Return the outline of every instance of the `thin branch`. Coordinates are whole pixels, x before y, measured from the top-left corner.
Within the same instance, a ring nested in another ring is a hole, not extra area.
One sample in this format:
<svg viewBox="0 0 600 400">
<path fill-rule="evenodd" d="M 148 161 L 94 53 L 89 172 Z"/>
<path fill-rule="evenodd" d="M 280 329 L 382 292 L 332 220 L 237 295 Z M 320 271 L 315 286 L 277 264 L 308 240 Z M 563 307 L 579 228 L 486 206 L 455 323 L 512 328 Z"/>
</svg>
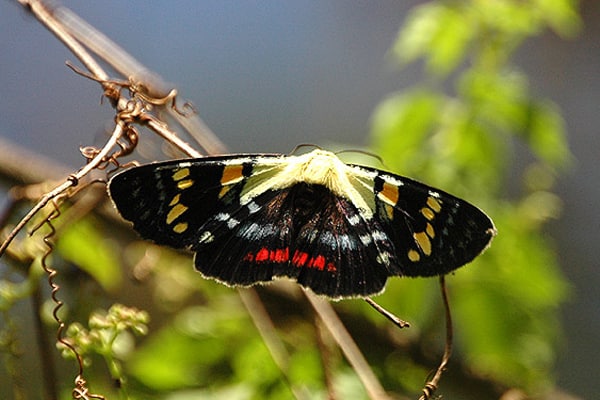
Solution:
<svg viewBox="0 0 600 400">
<path fill-rule="evenodd" d="M 364 300 L 377 311 L 384 316 L 400 329 L 411 327 L 410 326 L 409 322 L 403 320 L 399 318 L 391 312 L 387 310 L 381 306 L 369 297 L 365 297 Z"/>
<path fill-rule="evenodd" d="M 371 399 L 390 399 L 382 386 L 358 347 L 346 329 L 329 302 L 322 299 L 305 289 L 304 293 L 332 336 L 336 341 L 363 384 L 368 394 Z"/>
<path fill-rule="evenodd" d="M 422 391 L 422 395 L 418 400 L 429 400 L 438 388 L 439 382 L 452 354 L 453 330 L 451 314 L 445 282 L 445 276 L 441 275 L 439 278 L 441 294 L 443 301 L 446 318 L 446 341 L 444 353 L 441 361 L 434 375 L 425 385 Z"/>
<path fill-rule="evenodd" d="M 19 3 L 25 7 L 48 29 L 62 42 L 68 47 L 71 51 L 86 67 L 93 75 L 100 79 L 107 80 L 109 77 L 99 65 L 84 48 L 65 28 L 64 24 L 60 22 L 55 18 L 55 13 L 63 6 L 51 6 L 42 1 L 32 0 L 18 0 Z"/>
<path fill-rule="evenodd" d="M 203 156 L 201 154 L 187 143 L 178 137 L 176 133 L 170 130 L 167 125 L 156 119 L 152 118 L 147 121 L 147 126 L 166 140 L 175 146 L 180 150 L 189 156 L 195 158 L 199 158 Z"/>
<path fill-rule="evenodd" d="M 0 136 L 0 176 L 15 183 L 24 183 L 28 184 L 54 180 L 60 177 L 68 175 L 71 170 L 68 166 L 59 163 L 38 153 L 26 149 Z M 23 168 L 23 160 L 27 160 L 27 168 Z"/>
<path fill-rule="evenodd" d="M 70 188 L 77 185 L 80 180 L 101 163 L 105 161 L 109 153 L 116 144 L 123 132 L 123 124 L 116 124 L 113 133 L 107 142 L 101 150 L 91 161 L 78 171 L 68 177 L 65 181 L 43 196 L 40 200 L 28 213 L 13 229 L 0 247 L 0 258 L 3 254 L 8 246 L 17 235 L 32 218 L 52 200 L 65 192 Z"/>
<path fill-rule="evenodd" d="M 307 399 L 309 395 L 289 381 L 288 369 L 289 371 L 289 361 L 290 357 L 285 347 L 277 335 L 275 326 L 256 291 L 254 288 L 239 288 L 238 293 L 246 309 L 269 351 L 275 363 L 282 373 L 285 380 L 296 399 Z"/>
<path fill-rule="evenodd" d="M 317 344 L 322 364 L 325 384 L 327 391 L 327 400 L 334 400 L 338 399 L 334 385 L 334 378 L 332 350 L 334 342 L 332 336 L 327 329 L 323 321 L 320 317 L 317 316 L 313 319 L 315 320 Z"/>
<path fill-rule="evenodd" d="M 106 36 L 66 7 L 57 7 L 54 11 L 54 16 L 74 38 L 80 42 L 123 75 L 144 86 L 152 96 L 161 97 L 170 92 L 172 85 L 168 83 L 157 74 L 151 71 Z M 226 147 L 201 119 L 198 115 L 183 116 L 167 107 L 169 114 L 176 119 L 208 154 L 222 153 L 226 152 Z"/>
</svg>

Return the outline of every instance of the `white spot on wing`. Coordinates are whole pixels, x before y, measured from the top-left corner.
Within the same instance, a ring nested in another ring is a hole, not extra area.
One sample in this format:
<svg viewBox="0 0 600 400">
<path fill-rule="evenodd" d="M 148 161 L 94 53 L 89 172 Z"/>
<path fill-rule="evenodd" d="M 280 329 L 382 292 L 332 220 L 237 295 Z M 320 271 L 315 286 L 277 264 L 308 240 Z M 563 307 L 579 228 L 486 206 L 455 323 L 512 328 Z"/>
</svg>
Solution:
<svg viewBox="0 0 600 400">
<path fill-rule="evenodd" d="M 355 226 L 359 224 L 361 220 L 360 216 L 357 214 L 355 214 L 348 218 L 347 219 L 348 223 L 353 226 Z"/>
<path fill-rule="evenodd" d="M 240 222 L 237 220 L 233 218 L 231 218 L 227 223 L 228 228 L 232 229 L 236 227 Z"/>
<path fill-rule="evenodd" d="M 326 245 L 330 248 L 335 250 L 339 249 L 343 251 L 356 250 L 356 243 L 353 238 L 346 234 L 341 234 L 337 235 L 330 231 L 325 231 L 320 234 L 318 238 L 320 242 Z"/>
<path fill-rule="evenodd" d="M 377 262 L 385 266 L 389 266 L 390 264 L 390 254 L 387 252 L 381 252 L 377 255 L 376 260 Z"/>
<path fill-rule="evenodd" d="M 380 231 L 373 231 L 371 234 L 372 237 L 374 241 L 385 241 L 389 240 L 387 236 L 384 232 Z"/>
<path fill-rule="evenodd" d="M 279 232 L 276 226 L 272 224 L 261 225 L 253 222 L 242 226 L 237 230 L 236 235 L 241 238 L 248 240 L 259 240 L 269 238 L 274 236 Z"/>
<path fill-rule="evenodd" d="M 380 176 L 388 183 L 389 183 L 396 186 L 403 186 L 404 184 L 405 183 L 401 180 L 391 175 L 387 174 L 381 174 Z"/>
<path fill-rule="evenodd" d="M 234 228 L 240 223 L 237 219 L 233 218 L 230 214 L 222 212 L 215 215 L 215 219 L 218 221 L 226 222 L 229 229 L 233 229 Z"/>
<path fill-rule="evenodd" d="M 250 214 L 252 214 L 260 210 L 260 208 L 257 203 L 253 202 L 255 201 L 251 201 L 246 204 Z"/>
<path fill-rule="evenodd" d="M 363 235 L 360 235 L 359 238 L 363 245 L 367 246 L 372 242 L 372 238 L 371 235 L 367 234 Z"/>
<path fill-rule="evenodd" d="M 230 214 L 221 212 L 215 215 L 215 219 L 219 221 L 227 221 L 229 218 L 230 220 Z"/>
<path fill-rule="evenodd" d="M 198 243 L 209 243 L 213 241 L 215 239 L 213 234 L 209 231 L 204 231 L 200 236 L 198 241 L 200 242 Z"/>
<path fill-rule="evenodd" d="M 356 242 L 353 240 L 354 239 L 346 234 L 344 234 L 338 236 L 337 240 L 339 244 L 341 250 L 355 250 L 356 248 Z"/>
<path fill-rule="evenodd" d="M 334 249 L 338 247 L 337 241 L 335 236 L 332 232 L 328 231 L 324 231 L 319 237 L 320 242 L 325 244 L 329 247 Z"/>
<path fill-rule="evenodd" d="M 236 157 L 238 158 L 234 158 L 222 161 L 222 165 L 239 165 L 248 163 L 263 162 L 268 162 L 265 160 L 270 160 L 273 158 L 265 157 Z"/>
</svg>

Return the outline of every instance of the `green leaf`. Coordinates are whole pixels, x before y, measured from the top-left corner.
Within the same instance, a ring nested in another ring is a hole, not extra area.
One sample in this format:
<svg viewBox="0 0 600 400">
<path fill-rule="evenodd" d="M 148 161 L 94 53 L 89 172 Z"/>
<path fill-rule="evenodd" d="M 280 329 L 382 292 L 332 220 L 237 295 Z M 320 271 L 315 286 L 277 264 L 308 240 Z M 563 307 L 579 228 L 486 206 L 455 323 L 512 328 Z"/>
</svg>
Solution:
<svg viewBox="0 0 600 400">
<path fill-rule="evenodd" d="M 552 29 L 564 37 L 573 37 L 579 33 L 582 27 L 582 22 L 577 9 L 578 1 L 572 0 L 535 0 L 535 4 L 539 9 L 541 13 Z"/>
<path fill-rule="evenodd" d="M 459 93 L 473 110 L 473 115 L 480 121 L 488 126 L 490 130 L 501 130 L 505 132 L 522 132 L 526 124 L 528 108 L 527 95 L 528 81 L 524 75 L 514 70 L 494 71 L 473 68 L 462 75 L 459 84 Z"/>
<path fill-rule="evenodd" d="M 163 399 L 167 400 L 229 400 L 233 399 L 238 400 L 249 400 L 253 398 L 253 388 L 241 382 L 240 384 L 224 386 L 220 388 L 210 389 L 193 389 L 177 391 L 168 395 Z"/>
<path fill-rule="evenodd" d="M 443 100 L 443 96 L 424 90 L 416 90 L 392 96 L 382 102 L 375 111 L 373 118 L 372 129 L 377 153 L 381 156 L 388 167 L 398 170 L 408 171 L 415 170 L 415 164 L 419 164 L 419 160 L 414 157 L 419 156 L 418 149 L 423 147 L 425 140 L 438 120 Z"/>
<path fill-rule="evenodd" d="M 120 285 L 122 278 L 119 259 L 114 255 L 118 254 L 114 244 L 107 240 L 104 232 L 100 231 L 98 222 L 93 217 L 88 217 L 73 224 L 63 227 L 60 232 L 60 236 L 56 246 L 58 251 L 65 260 L 73 263 L 96 279 L 101 286 L 107 290 L 114 289 Z"/>
<path fill-rule="evenodd" d="M 475 27 L 468 11 L 469 7 L 456 7 L 434 3 L 430 3 L 417 8 L 408 17 L 404 28 L 399 34 L 398 38 L 393 48 L 393 53 L 398 61 L 403 64 L 409 63 L 421 57 L 425 59 L 430 72 L 442 76 L 447 74 L 456 68 L 463 58 L 464 53 L 475 33 Z"/>
<path fill-rule="evenodd" d="M 439 16 L 437 29 L 430 44 L 430 53 L 427 65 L 430 70 L 435 74 L 440 75 L 444 75 L 454 70 L 460 63 L 463 59 L 464 52 L 471 41 L 475 33 L 475 26 L 467 7 L 445 7 L 443 12 Z"/>
<path fill-rule="evenodd" d="M 478 374 L 490 376 L 509 385 L 535 390 L 550 383 L 552 369 L 555 359 L 555 347 L 560 338 L 559 307 L 567 296 L 569 287 L 560 271 L 549 242 L 535 233 L 538 226 L 537 222 L 528 215 L 529 208 L 509 206 L 495 212 L 495 221 L 500 233 L 494 241 L 490 250 L 476 260 L 471 267 L 457 274 L 451 281 L 452 302 L 459 346 Z"/>
<path fill-rule="evenodd" d="M 542 160 L 554 166 L 567 166 L 571 160 L 571 155 L 568 147 L 563 119 L 555 105 L 548 101 L 533 102 L 529 110 L 529 123 L 528 138 L 529 144 L 533 152 Z"/>
<path fill-rule="evenodd" d="M 403 25 L 403 29 L 399 32 L 398 37 L 392 49 L 392 53 L 401 64 L 406 64 L 412 62 L 426 54 L 437 27 L 439 15 L 443 14 L 443 8 L 440 4 L 434 3 L 429 3 L 418 7 L 411 11 Z"/>
<path fill-rule="evenodd" d="M 127 368 L 134 377 L 148 388 L 161 391 L 189 387 L 209 382 L 212 375 L 210 369 L 221 361 L 227 352 L 227 347 L 222 340 L 216 337 L 205 337 L 201 340 L 196 337 L 192 337 L 172 327 L 167 327 L 154 335 L 139 348 L 128 363 Z"/>
</svg>

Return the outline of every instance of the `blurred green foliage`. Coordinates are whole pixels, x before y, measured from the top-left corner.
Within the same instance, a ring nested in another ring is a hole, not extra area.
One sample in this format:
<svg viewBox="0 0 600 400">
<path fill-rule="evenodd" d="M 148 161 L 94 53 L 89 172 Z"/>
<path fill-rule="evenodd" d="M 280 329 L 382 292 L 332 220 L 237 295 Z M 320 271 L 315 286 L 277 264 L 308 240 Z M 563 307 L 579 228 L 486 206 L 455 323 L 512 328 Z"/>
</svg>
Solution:
<svg viewBox="0 0 600 400">
<path fill-rule="evenodd" d="M 118 287 L 121 283 L 122 273 L 119 267 L 118 258 L 115 253 L 114 243 L 111 244 L 106 238 L 106 231 L 100 231 L 97 229 L 99 222 L 96 218 L 88 217 L 74 224 L 70 224 L 67 229 L 63 230 L 57 243 L 57 249 L 64 261 L 72 263 L 84 271 L 88 273 L 106 290 L 112 290 Z"/>
<path fill-rule="evenodd" d="M 569 165 L 570 159 L 563 122 L 557 107 L 548 99 L 537 99 L 531 95 L 526 76 L 511 63 L 511 58 L 524 40 L 549 28 L 559 35 L 572 37 L 579 28 L 580 22 L 574 1 L 431 1 L 412 10 L 391 52 L 400 65 L 422 60 L 425 66 L 422 82 L 388 98 L 378 107 L 373 118 L 373 148 L 392 170 L 415 177 L 458 195 L 482 207 L 494 220 L 499 233 L 486 253 L 449 279 L 459 356 L 472 373 L 504 384 L 542 393 L 552 389 L 554 364 L 561 331 L 558 308 L 568 295 L 568 285 L 561 273 L 552 241 L 543 230 L 546 221 L 559 215 L 562 202 L 552 191 L 556 175 Z M 415 293 L 415 281 L 402 281 L 389 287 L 383 298 L 390 308 L 399 309 L 393 304 L 411 304 L 401 315 L 408 317 L 412 311 L 421 315 L 410 315 L 422 324 L 432 315 L 421 311 L 431 309 L 431 300 Z M 518 150 L 521 154 L 517 164 L 514 155 Z"/>
</svg>

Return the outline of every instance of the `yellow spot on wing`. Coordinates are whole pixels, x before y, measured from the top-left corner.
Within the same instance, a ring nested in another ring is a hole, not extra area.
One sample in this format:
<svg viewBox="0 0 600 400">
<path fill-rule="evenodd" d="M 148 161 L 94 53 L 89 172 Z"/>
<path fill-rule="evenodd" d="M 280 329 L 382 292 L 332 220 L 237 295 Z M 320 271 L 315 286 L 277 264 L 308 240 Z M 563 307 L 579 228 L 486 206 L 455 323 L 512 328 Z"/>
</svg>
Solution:
<svg viewBox="0 0 600 400">
<path fill-rule="evenodd" d="M 173 228 L 173 231 L 177 233 L 182 233 L 186 231 L 188 227 L 188 224 L 185 222 L 184 222 L 176 224 Z"/>
<path fill-rule="evenodd" d="M 178 203 L 179 203 L 180 199 L 180 194 L 176 194 L 173 198 L 169 204 L 169 206 L 173 206 Z"/>
<path fill-rule="evenodd" d="M 222 187 L 218 195 L 219 198 L 221 198 L 226 195 L 226 193 L 230 190 L 232 186 L 222 186 Z"/>
<path fill-rule="evenodd" d="M 435 236 L 435 231 L 433 227 L 430 223 L 427 223 L 425 231 L 430 238 L 434 238 Z"/>
<path fill-rule="evenodd" d="M 420 211 L 423 216 L 428 220 L 431 221 L 435 216 L 434 212 L 428 207 L 423 207 Z"/>
<path fill-rule="evenodd" d="M 175 181 L 179 181 L 189 176 L 190 172 L 188 168 L 182 168 L 180 169 L 179 169 L 173 173 L 172 178 Z"/>
<path fill-rule="evenodd" d="M 230 190 L 232 185 L 243 180 L 243 164 L 236 164 L 234 165 L 226 165 L 223 170 L 220 182 L 222 186 L 220 191 L 217 197 L 222 198 Z"/>
<path fill-rule="evenodd" d="M 188 180 L 184 180 L 177 182 L 177 188 L 181 190 L 184 190 L 192 186 L 194 182 L 192 179 L 186 179 Z"/>
<path fill-rule="evenodd" d="M 408 251 L 407 255 L 410 261 L 414 262 L 418 262 L 420 260 L 420 256 L 419 254 L 416 250 L 412 249 Z"/>
<path fill-rule="evenodd" d="M 224 168 L 221 179 L 221 184 L 224 185 L 234 183 L 243 179 L 243 165 L 239 164 L 240 165 L 226 165 Z"/>
<path fill-rule="evenodd" d="M 398 187 L 392 184 L 385 182 L 384 182 L 382 190 L 378 193 L 379 198 L 383 197 L 390 202 L 395 205 L 398 201 L 399 195 Z"/>
<path fill-rule="evenodd" d="M 394 210 L 392 206 L 385 204 L 385 207 L 384 207 L 389 219 L 393 219 L 393 214 Z"/>
<path fill-rule="evenodd" d="M 170 224 L 185 212 L 188 208 L 182 204 L 177 204 L 170 210 L 167 216 L 166 220 L 167 224 Z"/>
<path fill-rule="evenodd" d="M 428 236 L 425 232 L 419 232 L 413 234 L 413 237 L 424 254 L 428 256 L 431 254 L 431 243 Z"/>
<path fill-rule="evenodd" d="M 441 209 L 441 203 L 435 198 L 431 196 L 430 195 L 427 199 L 427 204 L 434 212 L 439 213 Z"/>
</svg>

